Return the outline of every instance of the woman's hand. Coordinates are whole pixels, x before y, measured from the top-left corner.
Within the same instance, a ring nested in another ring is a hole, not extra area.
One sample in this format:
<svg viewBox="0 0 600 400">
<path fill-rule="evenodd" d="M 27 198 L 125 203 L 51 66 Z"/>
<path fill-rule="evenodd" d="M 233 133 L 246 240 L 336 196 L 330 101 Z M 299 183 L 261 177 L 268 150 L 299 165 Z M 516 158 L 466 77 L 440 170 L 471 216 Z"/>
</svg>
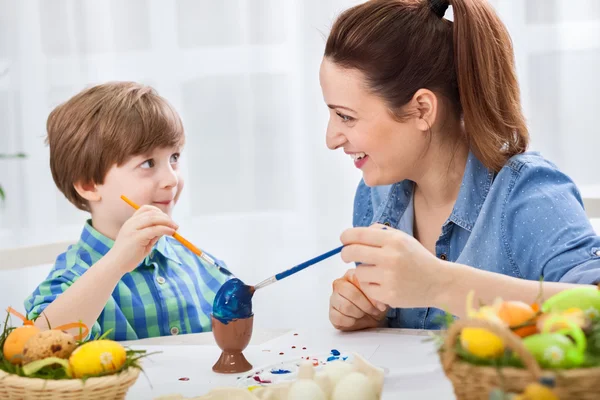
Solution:
<svg viewBox="0 0 600 400">
<path fill-rule="evenodd" d="M 401 231 L 391 228 L 383 229 L 383 225 L 374 225 L 367 228 L 353 228 L 344 232 L 341 237 L 341 241 L 345 246 L 342 251 L 342 258 L 346 263 L 357 262 L 362 264 L 356 268 L 355 275 L 363 292 L 370 298 L 395 308 L 429 307 L 436 304 L 436 298 L 444 289 L 444 271 L 447 267 L 445 263 L 434 256 L 413 237 Z"/>
<path fill-rule="evenodd" d="M 333 283 L 333 292 L 330 298 L 330 302 L 329 317 L 332 324 L 335 328 L 343 331 L 351 331 L 377 327 L 381 325 L 386 316 L 387 306 L 370 299 L 363 293 L 355 276 L 355 269 L 349 269 L 342 278 L 336 279 Z"/>
</svg>

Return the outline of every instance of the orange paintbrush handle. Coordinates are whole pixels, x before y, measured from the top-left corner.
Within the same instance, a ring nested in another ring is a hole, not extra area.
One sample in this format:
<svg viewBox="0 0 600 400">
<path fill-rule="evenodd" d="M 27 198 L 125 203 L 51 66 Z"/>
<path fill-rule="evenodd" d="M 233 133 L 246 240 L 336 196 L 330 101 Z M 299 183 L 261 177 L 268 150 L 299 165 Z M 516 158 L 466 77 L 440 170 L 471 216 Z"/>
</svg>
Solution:
<svg viewBox="0 0 600 400">
<path fill-rule="evenodd" d="M 183 237 L 176 232 L 172 236 L 177 240 L 184 246 L 197 255 L 202 258 L 206 261 L 215 266 L 215 261 Z M 138 205 L 123 195 L 121 195 L 121 199 L 123 200 L 128 204 L 135 209 L 139 209 L 139 205 Z"/>
</svg>

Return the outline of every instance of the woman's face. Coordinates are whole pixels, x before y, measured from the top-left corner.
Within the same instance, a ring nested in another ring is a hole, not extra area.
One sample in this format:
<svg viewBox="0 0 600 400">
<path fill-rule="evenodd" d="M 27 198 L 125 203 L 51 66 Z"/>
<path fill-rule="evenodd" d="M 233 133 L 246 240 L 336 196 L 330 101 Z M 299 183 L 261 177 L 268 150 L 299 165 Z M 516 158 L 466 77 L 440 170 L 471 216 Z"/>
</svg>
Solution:
<svg viewBox="0 0 600 400">
<path fill-rule="evenodd" d="M 324 57 L 320 70 L 320 81 L 324 99 L 330 110 L 330 116 L 326 136 L 327 147 L 333 150 L 341 148 L 351 157 L 356 167 L 362 170 L 365 183 L 369 186 L 385 185 L 395 183 L 405 179 L 414 179 L 420 172 L 417 167 L 418 161 L 427 150 L 430 141 L 428 125 L 423 125 L 423 119 L 418 117 L 419 113 L 400 122 L 393 118 L 389 108 L 380 97 L 368 91 L 363 74 L 357 70 L 341 68 Z"/>
</svg>

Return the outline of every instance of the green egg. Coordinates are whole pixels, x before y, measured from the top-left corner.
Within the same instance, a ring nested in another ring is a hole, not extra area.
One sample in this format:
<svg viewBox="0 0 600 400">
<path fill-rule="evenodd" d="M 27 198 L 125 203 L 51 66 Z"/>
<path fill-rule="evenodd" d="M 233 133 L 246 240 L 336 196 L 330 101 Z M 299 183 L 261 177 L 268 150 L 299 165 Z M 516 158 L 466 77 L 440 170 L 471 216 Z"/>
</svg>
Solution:
<svg viewBox="0 0 600 400">
<path fill-rule="evenodd" d="M 600 315 L 600 291 L 597 287 L 587 286 L 583 286 L 562 291 L 548 299 L 542 306 L 543 313 L 564 311 L 570 308 L 579 308 L 590 318 L 595 317 L 592 314 Z"/>
</svg>

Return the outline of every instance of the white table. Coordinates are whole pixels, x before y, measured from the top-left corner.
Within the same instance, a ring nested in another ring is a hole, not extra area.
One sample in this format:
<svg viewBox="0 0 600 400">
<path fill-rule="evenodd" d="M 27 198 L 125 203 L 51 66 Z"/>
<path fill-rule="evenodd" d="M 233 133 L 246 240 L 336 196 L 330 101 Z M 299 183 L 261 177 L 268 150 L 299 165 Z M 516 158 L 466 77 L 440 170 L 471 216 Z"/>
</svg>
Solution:
<svg viewBox="0 0 600 400">
<path fill-rule="evenodd" d="M 357 352 L 374 364 L 385 369 L 386 377 L 384 386 L 383 399 L 454 399 L 451 385 L 443 373 L 432 343 L 424 341 L 427 333 L 420 331 L 389 329 L 379 329 L 360 332 L 342 333 L 332 329 L 313 331 L 304 329 L 293 331 L 272 331 L 256 330 L 249 346 L 244 352 L 247 359 L 257 368 L 280 361 L 292 359 L 302 355 L 307 356 L 327 353 L 334 348 L 344 352 Z M 141 375 L 128 394 L 128 399 L 150 399 L 169 394 L 181 394 L 187 397 L 201 396 L 216 387 L 235 386 L 238 375 L 223 375 L 212 372 L 212 366 L 221 353 L 210 333 L 148 339 L 125 343 L 133 348 L 162 352 L 145 360 L 143 367 L 147 376 Z M 190 379 L 186 381 L 178 380 L 185 377 Z"/>
</svg>

